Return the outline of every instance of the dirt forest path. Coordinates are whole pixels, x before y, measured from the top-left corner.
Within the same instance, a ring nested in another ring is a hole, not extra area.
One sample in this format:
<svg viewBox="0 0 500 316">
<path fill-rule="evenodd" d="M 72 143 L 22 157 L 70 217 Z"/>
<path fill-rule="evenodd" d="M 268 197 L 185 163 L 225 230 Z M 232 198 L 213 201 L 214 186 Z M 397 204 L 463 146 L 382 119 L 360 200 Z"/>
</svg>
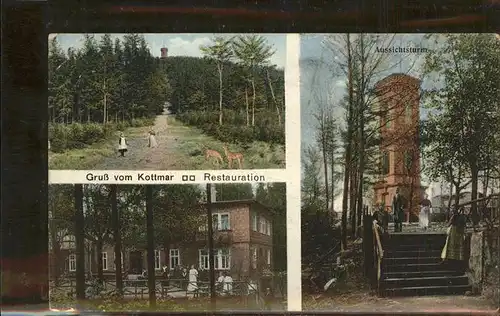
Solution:
<svg viewBox="0 0 500 316">
<path fill-rule="evenodd" d="M 461 313 L 487 314 L 498 315 L 498 309 L 491 301 L 479 296 L 430 296 L 410 297 L 380 298 L 365 294 L 355 295 L 337 298 L 332 298 L 324 297 L 315 299 L 310 297 L 306 298 L 303 302 L 303 311 L 312 311 L 349 312 L 372 313 L 441 313 L 443 314 L 452 312 Z"/>
<path fill-rule="evenodd" d="M 105 170 L 113 169 L 118 170 L 128 170 L 132 169 L 143 170 L 169 170 L 182 169 L 182 166 L 177 165 L 179 159 L 177 151 L 178 139 L 175 134 L 175 125 L 169 130 L 169 123 L 173 122 L 173 117 L 165 110 L 162 115 L 157 115 L 153 129 L 156 133 L 156 139 L 158 146 L 154 148 L 148 147 L 148 132 L 150 127 L 145 127 L 128 130 L 125 135 L 128 145 L 128 150 L 123 158 L 117 152 L 115 156 L 106 157 L 98 164 L 97 164 L 94 169 Z"/>
</svg>

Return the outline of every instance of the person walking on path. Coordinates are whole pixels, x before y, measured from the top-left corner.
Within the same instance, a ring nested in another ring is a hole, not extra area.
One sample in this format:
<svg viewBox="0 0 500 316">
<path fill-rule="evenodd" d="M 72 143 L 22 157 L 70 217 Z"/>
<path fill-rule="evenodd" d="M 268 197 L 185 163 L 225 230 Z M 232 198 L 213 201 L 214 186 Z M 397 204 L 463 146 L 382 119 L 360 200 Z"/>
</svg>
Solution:
<svg viewBox="0 0 500 316">
<path fill-rule="evenodd" d="M 421 210 L 419 216 L 419 226 L 425 230 L 427 230 L 430 222 L 430 211 L 432 206 L 431 202 L 428 198 L 428 194 L 425 194 L 425 196 L 423 200 L 422 200 L 420 204 L 421 206 Z"/>
<path fill-rule="evenodd" d="M 156 132 L 151 128 L 148 133 L 148 147 L 152 148 L 156 148 L 158 145 L 157 141 L 156 140 Z"/>
<path fill-rule="evenodd" d="M 399 188 L 396 188 L 396 192 L 393 198 L 392 205 L 392 209 L 394 213 L 394 224 L 395 232 L 402 232 L 402 225 L 404 217 L 404 201 L 402 196 L 400 195 Z"/>
<path fill-rule="evenodd" d="M 125 137 L 123 132 L 120 132 L 119 143 L 118 150 L 120 154 L 120 157 L 124 157 L 125 153 L 126 152 L 128 151 L 126 138 Z"/>
<path fill-rule="evenodd" d="M 463 213 L 463 209 L 460 211 L 454 210 L 451 218 L 448 224 L 447 237 L 445 245 L 443 248 L 441 255 L 443 262 L 448 262 L 452 265 L 458 268 L 463 268 L 465 261 L 464 247 L 465 235 L 466 224 L 467 220 L 466 217 Z"/>
</svg>

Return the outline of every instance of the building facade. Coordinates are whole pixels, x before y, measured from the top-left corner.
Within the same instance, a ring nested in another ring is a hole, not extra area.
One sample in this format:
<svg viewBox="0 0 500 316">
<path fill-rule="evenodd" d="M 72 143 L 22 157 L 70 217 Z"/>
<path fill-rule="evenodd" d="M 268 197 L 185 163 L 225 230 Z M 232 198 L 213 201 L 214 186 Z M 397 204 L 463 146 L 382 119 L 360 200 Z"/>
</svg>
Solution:
<svg viewBox="0 0 500 316">
<path fill-rule="evenodd" d="M 273 247 L 273 231 L 272 218 L 268 208 L 255 200 L 238 200 L 236 201 L 221 201 L 212 203 L 214 253 L 209 257 L 208 247 L 207 224 L 200 226 L 194 239 L 188 241 L 171 244 L 166 247 L 162 245 L 155 250 L 155 269 L 158 275 L 162 275 L 162 269 L 165 265 L 172 269 L 178 266 L 188 268 L 193 265 L 200 270 L 209 270 L 209 258 L 213 258 L 216 271 L 228 271 L 236 280 L 247 276 L 254 277 L 272 269 Z M 114 245 L 105 245 L 101 254 L 97 257 L 95 249 L 89 242 L 86 252 L 86 272 L 97 273 L 97 260 L 101 260 L 104 274 L 114 278 L 115 264 Z M 147 251 L 143 247 L 138 245 L 135 249 L 127 249 L 122 252 L 122 271 L 132 274 L 140 273 L 147 268 Z M 76 270 L 76 256 L 74 252 L 74 239 L 71 235 L 62 245 L 58 259 L 51 255 L 51 269 L 61 266 L 66 273 L 73 274 Z M 206 219 L 206 207 L 202 206 L 200 216 Z"/>
<path fill-rule="evenodd" d="M 378 82 L 375 86 L 377 98 L 377 108 L 379 116 L 381 171 L 380 176 L 374 187 L 375 203 L 384 205 L 387 211 L 391 211 L 392 199 L 398 187 L 406 202 L 407 221 L 410 214 L 418 215 L 420 202 L 426 189 L 421 184 L 420 139 L 419 120 L 420 88 L 420 80 L 404 74 L 393 74 Z"/>
</svg>

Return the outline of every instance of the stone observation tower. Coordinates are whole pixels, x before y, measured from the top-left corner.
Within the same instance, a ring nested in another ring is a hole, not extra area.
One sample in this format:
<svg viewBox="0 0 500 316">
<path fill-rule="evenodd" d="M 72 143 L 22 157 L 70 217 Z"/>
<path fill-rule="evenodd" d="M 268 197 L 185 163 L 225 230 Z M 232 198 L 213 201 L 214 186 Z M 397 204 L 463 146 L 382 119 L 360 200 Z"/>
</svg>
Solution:
<svg viewBox="0 0 500 316">
<path fill-rule="evenodd" d="M 392 199 L 397 188 L 400 187 L 400 193 L 405 197 L 406 203 L 405 213 L 409 211 L 413 214 L 418 215 L 419 207 L 425 188 L 421 186 L 420 143 L 419 120 L 420 86 L 420 80 L 404 74 L 392 74 L 381 80 L 375 86 L 377 98 L 377 110 L 379 114 L 380 134 L 381 140 L 380 144 L 381 170 L 378 180 L 374 186 L 375 203 L 382 203 L 387 211 L 391 211 Z"/>
<path fill-rule="evenodd" d="M 168 56 L 168 48 L 163 47 L 162 49 L 161 47 L 161 58 L 167 58 Z"/>
</svg>

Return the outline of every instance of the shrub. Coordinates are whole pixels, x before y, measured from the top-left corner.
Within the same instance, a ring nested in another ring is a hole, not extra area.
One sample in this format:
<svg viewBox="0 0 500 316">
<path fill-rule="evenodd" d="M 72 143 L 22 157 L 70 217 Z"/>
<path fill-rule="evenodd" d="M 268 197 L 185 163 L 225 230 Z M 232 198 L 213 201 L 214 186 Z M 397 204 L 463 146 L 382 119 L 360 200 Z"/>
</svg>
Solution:
<svg viewBox="0 0 500 316">
<path fill-rule="evenodd" d="M 138 119 L 134 119 L 129 122 L 108 123 L 106 126 L 98 123 L 83 123 L 61 124 L 49 124 L 49 139 L 51 142 L 51 150 L 54 152 L 61 152 L 72 149 L 80 149 L 100 141 L 108 137 L 118 130 L 124 130 L 129 127 L 138 127 L 152 125 L 154 124 L 154 118 L 140 118 Z"/>
<path fill-rule="evenodd" d="M 275 113 L 267 110 L 262 110 L 255 115 L 255 126 L 247 126 L 246 119 L 246 113 L 232 110 L 224 110 L 223 126 L 218 125 L 219 115 L 218 111 L 193 111 L 176 114 L 177 119 L 185 124 L 197 127 L 207 134 L 212 136 L 224 142 L 243 143 L 250 143 L 254 141 L 260 141 L 279 144 L 285 144 L 285 131 L 284 126 L 279 126 Z"/>
</svg>

